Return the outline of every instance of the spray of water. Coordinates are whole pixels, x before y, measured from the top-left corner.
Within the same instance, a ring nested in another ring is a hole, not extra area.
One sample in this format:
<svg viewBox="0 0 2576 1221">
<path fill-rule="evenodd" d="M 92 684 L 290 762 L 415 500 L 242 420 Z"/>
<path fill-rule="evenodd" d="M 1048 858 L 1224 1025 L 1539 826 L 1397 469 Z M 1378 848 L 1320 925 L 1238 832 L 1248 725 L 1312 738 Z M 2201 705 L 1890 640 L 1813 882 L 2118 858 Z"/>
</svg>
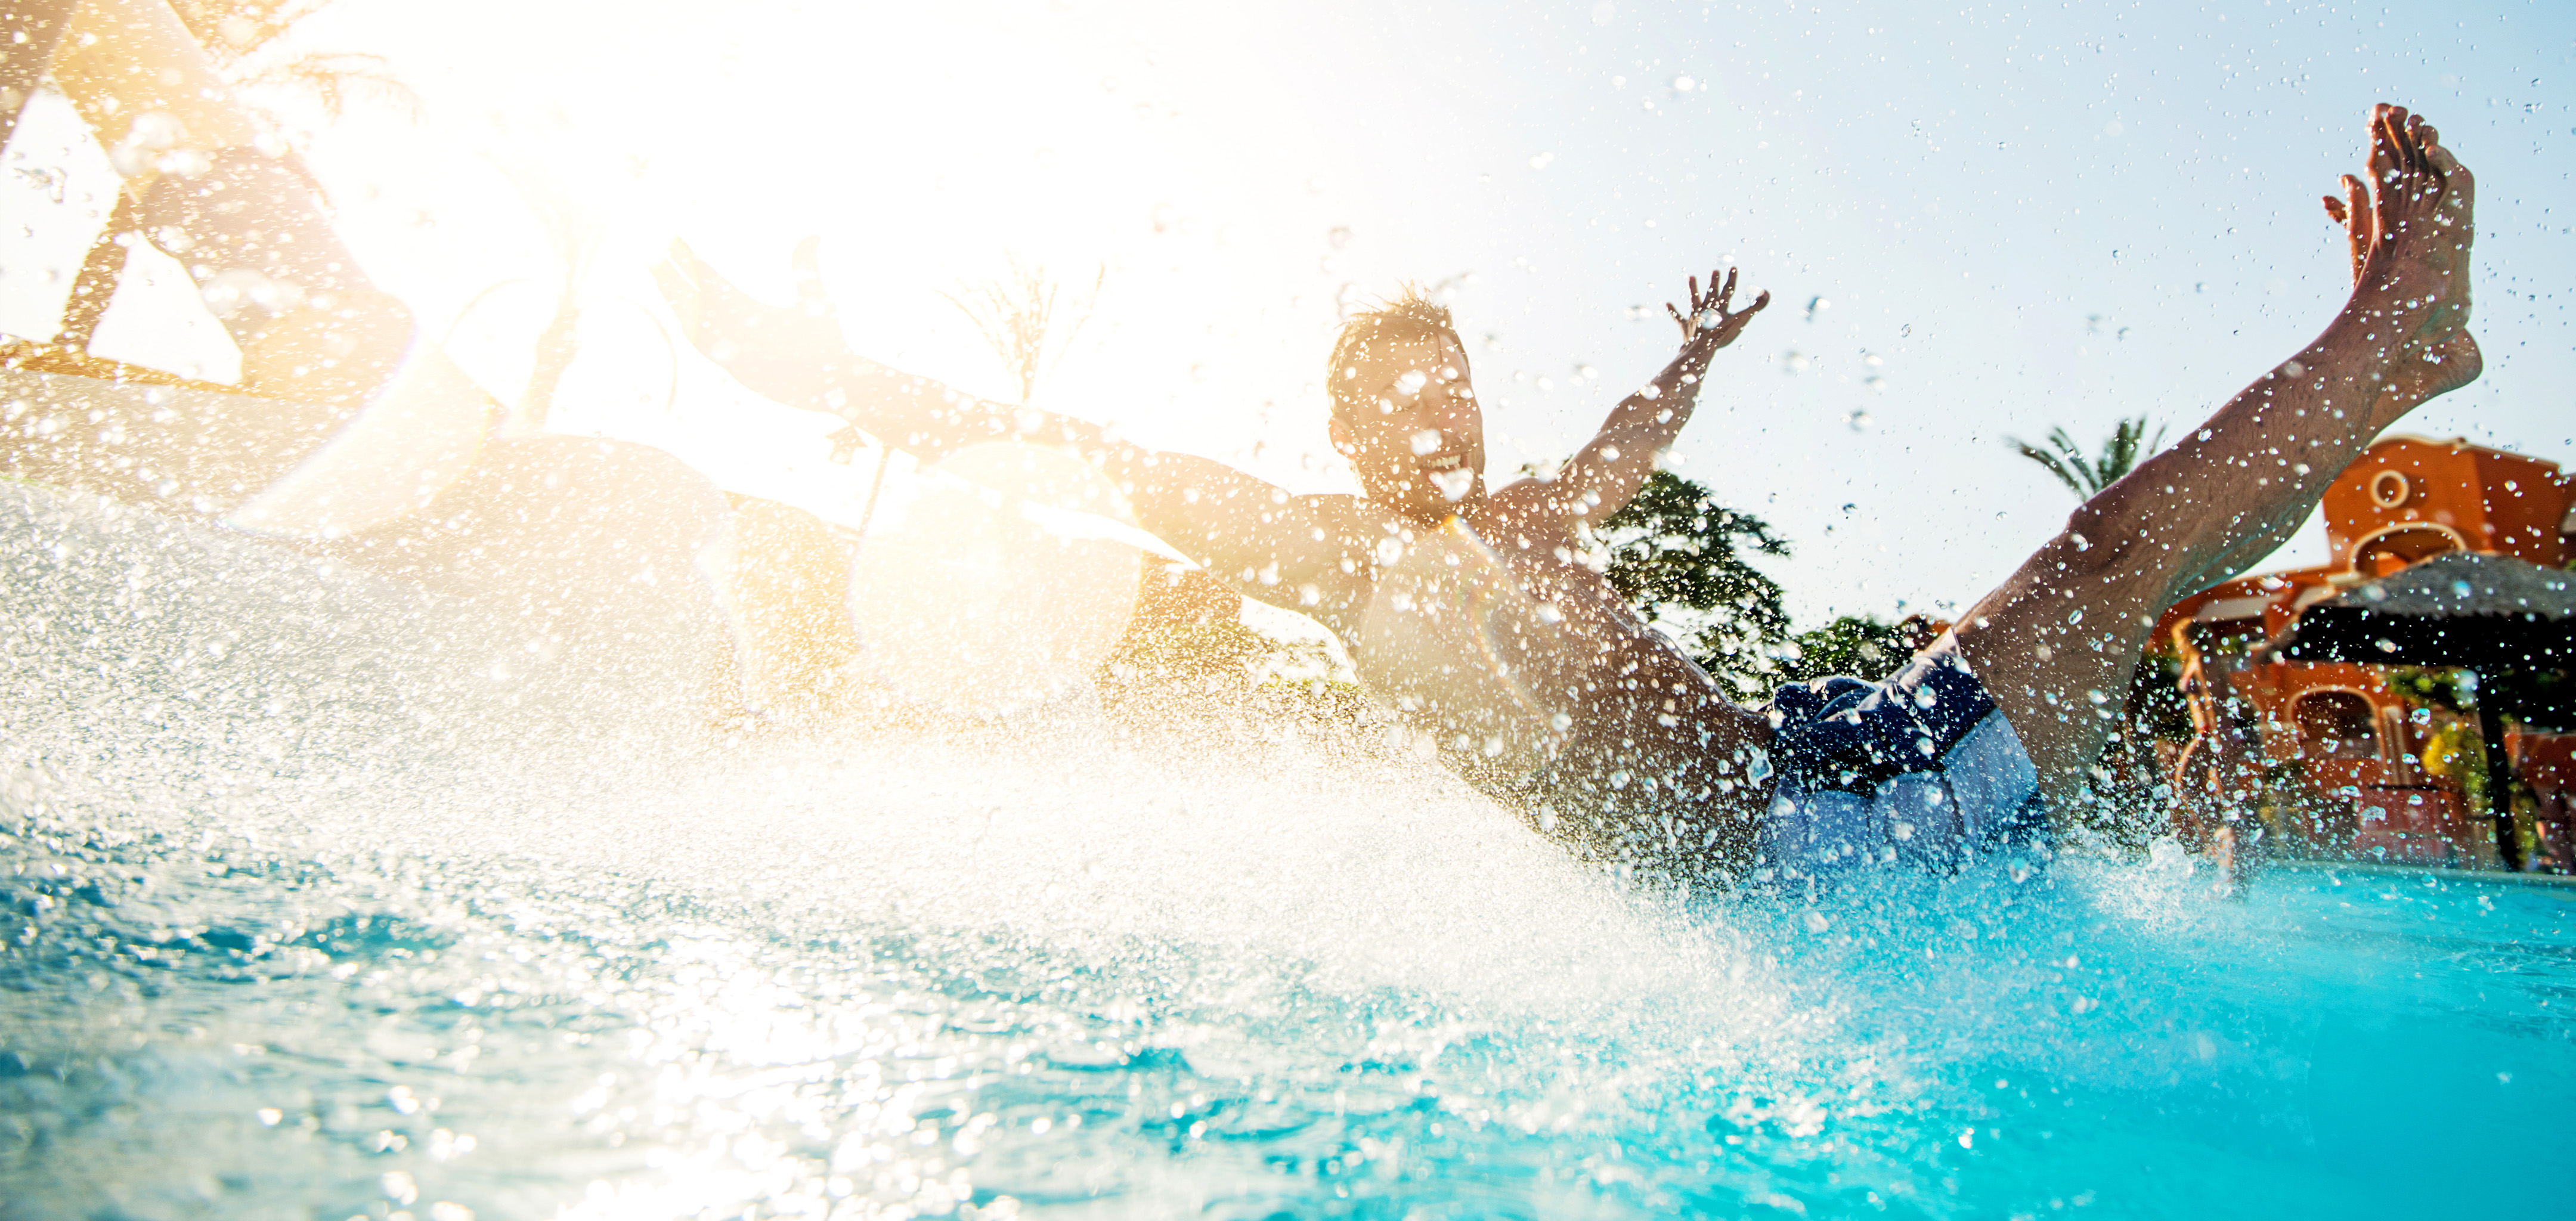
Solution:
<svg viewBox="0 0 2576 1221">
<path fill-rule="evenodd" d="M 682 685 L 631 659 L 674 642 L 576 638 L 548 662 L 496 611 L 95 502 L 13 487 L 0 500 L 10 681 L 0 799 L 7 954 L 0 961 L 0 1215 L 683 1216 L 1086 1216 L 1832 1214 L 1980 1215 L 2101 1205 L 2136 1214 L 2302 1202 L 2366 1214 L 2430 1200 L 2435 1180 L 2372 1168 L 2392 1142 L 2362 1117 L 2411 1113 L 2407 1149 L 2451 1150 L 2469 1113 L 2546 1128 L 2545 1101 L 2576 1088 L 2565 1015 L 2541 1007 L 2570 973 L 2561 911 L 2511 893 L 2318 876 L 2218 906 L 2180 858 L 1880 879 L 1834 895 L 1683 903 L 1566 858 L 1382 728 L 1241 699 L 1176 698 L 1142 716 L 1073 689 L 1004 718 L 781 740 L 711 735 Z M 2538 1199 L 2502 1180 L 2472 1189 L 2501 1205 Z"/>
</svg>

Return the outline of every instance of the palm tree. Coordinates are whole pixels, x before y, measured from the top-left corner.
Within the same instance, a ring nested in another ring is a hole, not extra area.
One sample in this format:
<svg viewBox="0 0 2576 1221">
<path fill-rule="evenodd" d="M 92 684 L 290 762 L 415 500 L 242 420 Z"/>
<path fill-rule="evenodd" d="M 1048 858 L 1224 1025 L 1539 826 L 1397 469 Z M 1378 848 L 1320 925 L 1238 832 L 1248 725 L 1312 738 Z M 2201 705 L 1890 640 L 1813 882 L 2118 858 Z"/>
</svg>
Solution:
<svg viewBox="0 0 2576 1221">
<path fill-rule="evenodd" d="M 225 72 L 242 85 L 282 87 L 308 95 L 330 118 L 339 118 L 355 95 L 373 94 L 417 115 L 418 97 L 408 86 L 393 76 L 382 57 L 364 53 L 311 51 L 268 63 L 270 49 L 296 25 L 329 5 L 334 0 L 172 0 L 172 8 L 191 34 Z"/>
<path fill-rule="evenodd" d="M 1094 282 L 1078 301 L 1067 302 L 1071 314 L 1057 335 L 1057 306 L 1062 285 L 1051 278 L 1045 268 L 1014 253 L 1006 255 L 1009 272 L 1003 279 L 961 283 L 957 292 L 940 295 L 969 317 L 1014 379 L 1024 405 L 1032 397 L 1035 385 L 1047 369 L 1062 358 L 1065 349 L 1088 320 L 1105 276 L 1105 264 L 1096 272 Z"/>
<path fill-rule="evenodd" d="M 2165 430 L 2160 427 L 2154 439 L 2141 446 L 2147 419 L 2143 414 L 2137 418 L 2117 420 L 2110 436 L 2105 440 L 2099 459 L 2088 460 L 2082 447 L 2061 427 L 2053 429 L 2048 438 L 2049 449 L 2011 436 L 2005 442 L 2023 456 L 2042 466 L 2083 500 L 2088 500 L 2132 470 L 2142 453 L 2152 453 L 2160 449 Z"/>
</svg>

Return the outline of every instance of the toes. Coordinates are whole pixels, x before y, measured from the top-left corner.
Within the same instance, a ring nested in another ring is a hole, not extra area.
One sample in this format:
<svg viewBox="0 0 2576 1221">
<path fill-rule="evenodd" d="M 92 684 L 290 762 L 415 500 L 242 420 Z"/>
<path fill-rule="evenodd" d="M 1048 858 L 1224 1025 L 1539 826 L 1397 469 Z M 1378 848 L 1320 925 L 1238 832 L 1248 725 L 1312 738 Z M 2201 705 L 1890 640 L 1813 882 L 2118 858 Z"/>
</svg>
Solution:
<svg viewBox="0 0 2576 1221">
<path fill-rule="evenodd" d="M 2401 170 L 2409 174 L 2421 173 L 2422 167 L 2419 145 L 2412 129 L 2418 121 L 2401 107 L 2394 107 L 2388 123 L 2392 143 L 2399 157 Z"/>
<path fill-rule="evenodd" d="M 2403 162 L 2387 117 L 2392 107 L 2381 104 L 2376 107 L 2368 128 L 2368 145 L 2366 151 L 2366 161 L 2373 181 L 2384 184 L 2400 171 Z"/>
<path fill-rule="evenodd" d="M 2429 165 L 2444 178 L 2447 194 L 2464 201 L 2473 186 L 2473 178 L 2468 170 L 2448 148 L 2438 143 L 2434 130 L 2429 126 L 2425 129 L 2426 137 L 2425 150 Z"/>
</svg>

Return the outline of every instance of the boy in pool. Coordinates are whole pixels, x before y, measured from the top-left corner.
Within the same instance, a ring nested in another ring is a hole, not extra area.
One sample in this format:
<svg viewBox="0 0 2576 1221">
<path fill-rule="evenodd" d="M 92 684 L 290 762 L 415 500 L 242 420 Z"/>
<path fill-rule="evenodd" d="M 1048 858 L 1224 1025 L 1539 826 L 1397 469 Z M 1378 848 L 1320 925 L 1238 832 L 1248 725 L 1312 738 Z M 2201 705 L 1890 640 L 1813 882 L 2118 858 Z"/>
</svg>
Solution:
<svg viewBox="0 0 2576 1221">
<path fill-rule="evenodd" d="M 678 243 L 657 274 L 692 340 L 749 388 L 783 403 L 835 414 L 922 455 L 1009 438 L 1077 447 L 1122 484 L 1139 523 L 1251 596 L 1310 613 L 1343 638 L 1370 689 L 1411 724 L 1432 732 L 1450 768 L 1582 855 L 1704 884 L 1821 878 L 1879 862 L 1947 863 L 1968 852 L 2037 840 L 2045 804 L 2079 794 L 2111 727 L 2104 693 L 2124 691 L 2158 611 L 2276 548 L 2370 440 L 2406 411 L 2479 375 L 2468 323 L 2473 179 L 2418 116 L 2381 104 L 2368 120 L 2369 183 L 2344 178 L 2358 277 L 2343 307 L 2319 338 L 2258 379 L 2183 440 L 2098 495 L 1942 637 L 1884 682 L 1835 679 L 1783 688 L 1765 709 L 1741 708 L 1578 558 L 1579 530 L 1625 505 L 1690 418 L 1707 364 L 1768 301 L 1731 311 L 1733 276 L 1691 293 L 1677 358 L 1611 411 L 1597 435 L 1552 477 L 1487 487 L 1481 410 L 1448 312 L 1411 295 L 1345 326 L 1328 363 L 1332 443 L 1348 458 L 1365 494 L 1298 496 L 1206 459 L 1115 442 L 1084 422 L 977 400 L 851 354 L 820 286 L 811 238 L 796 253 L 800 302 L 775 308 L 745 297 Z"/>
</svg>

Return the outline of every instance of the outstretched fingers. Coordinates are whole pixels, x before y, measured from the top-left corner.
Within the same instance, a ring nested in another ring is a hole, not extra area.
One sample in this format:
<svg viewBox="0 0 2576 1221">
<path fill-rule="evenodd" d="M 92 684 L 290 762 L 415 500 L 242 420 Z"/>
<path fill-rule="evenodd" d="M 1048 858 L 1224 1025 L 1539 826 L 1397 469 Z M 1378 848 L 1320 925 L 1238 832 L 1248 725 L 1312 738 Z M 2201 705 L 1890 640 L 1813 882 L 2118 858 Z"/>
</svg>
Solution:
<svg viewBox="0 0 2576 1221">
<path fill-rule="evenodd" d="M 1770 294 L 1763 290 L 1747 308 L 1730 309 L 1741 269 L 1717 268 L 1709 273 L 1706 292 L 1702 293 L 1699 277 L 1689 277 L 1688 312 L 1684 311 L 1668 302 L 1665 309 L 1681 328 L 1686 343 L 1706 338 L 1716 347 L 1726 346 L 1743 327 L 1745 321 L 1770 303 Z"/>
</svg>

